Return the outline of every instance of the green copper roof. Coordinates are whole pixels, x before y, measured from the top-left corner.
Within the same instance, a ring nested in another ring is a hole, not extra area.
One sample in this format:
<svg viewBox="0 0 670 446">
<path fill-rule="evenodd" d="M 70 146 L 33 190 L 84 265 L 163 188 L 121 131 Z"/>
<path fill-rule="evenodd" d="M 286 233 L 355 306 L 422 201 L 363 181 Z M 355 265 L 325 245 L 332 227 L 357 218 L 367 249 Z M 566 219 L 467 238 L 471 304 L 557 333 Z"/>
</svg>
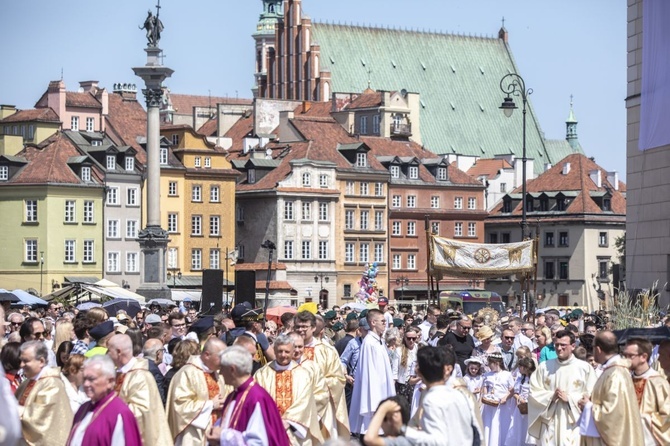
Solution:
<svg viewBox="0 0 670 446">
<path fill-rule="evenodd" d="M 367 87 L 370 79 L 372 90 L 405 91 L 420 93 L 420 130 L 423 144 L 430 150 L 439 154 L 454 153 L 491 158 L 496 154 L 513 153 L 520 158 L 522 154 L 522 113 L 518 109 L 511 118 L 506 118 L 499 108 L 505 96 L 500 89 L 500 80 L 506 73 L 518 72 L 508 46 L 500 38 L 476 37 L 381 28 L 312 23 L 312 42 L 320 45 L 320 68 L 332 72 L 332 92 L 361 92 Z M 546 147 L 540 128 L 529 102 L 527 125 L 527 156 L 534 159 L 534 170 L 541 174 L 544 164 L 557 162 L 564 157 L 554 153 Z M 520 98 L 515 98 L 517 106 L 521 107 Z"/>
</svg>

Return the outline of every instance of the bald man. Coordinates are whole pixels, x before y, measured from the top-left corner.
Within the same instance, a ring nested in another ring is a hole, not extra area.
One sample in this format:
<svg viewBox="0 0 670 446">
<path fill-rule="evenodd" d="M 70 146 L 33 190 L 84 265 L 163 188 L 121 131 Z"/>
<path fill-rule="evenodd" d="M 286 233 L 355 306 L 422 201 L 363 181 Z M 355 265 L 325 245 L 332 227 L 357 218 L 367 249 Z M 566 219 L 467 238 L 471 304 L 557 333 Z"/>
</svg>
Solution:
<svg viewBox="0 0 670 446">
<path fill-rule="evenodd" d="M 143 347 L 143 358 L 147 360 L 149 369 L 155 380 L 163 403 L 165 406 L 166 396 L 164 387 L 165 380 L 164 376 L 159 367 L 163 360 L 164 348 L 163 342 L 159 339 L 152 338 L 146 341 Z"/>
<path fill-rule="evenodd" d="M 259 360 L 258 362 L 259 353 L 256 342 L 253 338 L 248 336 L 242 335 L 237 337 L 233 343 L 233 345 L 237 345 L 242 347 L 246 349 L 251 355 L 253 359 L 252 370 L 252 376 L 261 368 L 261 364 Z"/>
<path fill-rule="evenodd" d="M 155 380 L 149 369 L 147 360 L 133 357 L 133 347 L 131 338 L 124 334 L 116 334 L 107 342 L 108 354 L 117 368 L 117 375 L 115 391 L 119 397 L 126 403 L 137 420 L 143 443 L 149 445 L 173 445 L 173 443 L 159 391 Z"/>
</svg>

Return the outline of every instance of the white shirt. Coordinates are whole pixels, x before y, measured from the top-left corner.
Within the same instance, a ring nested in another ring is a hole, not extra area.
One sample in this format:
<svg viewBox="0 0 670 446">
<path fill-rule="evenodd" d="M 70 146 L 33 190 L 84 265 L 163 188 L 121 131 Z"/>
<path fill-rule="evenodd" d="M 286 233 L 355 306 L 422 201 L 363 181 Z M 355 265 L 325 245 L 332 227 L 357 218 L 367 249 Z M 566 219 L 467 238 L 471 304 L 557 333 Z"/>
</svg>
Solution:
<svg viewBox="0 0 670 446">
<path fill-rule="evenodd" d="M 83 446 L 83 440 L 88 426 L 91 422 L 95 411 L 90 411 L 79 424 L 72 436 L 71 442 L 71 446 Z M 122 416 L 119 414 L 117 418 L 111 441 L 110 446 L 125 446 L 124 426 Z"/>
<path fill-rule="evenodd" d="M 421 322 L 418 327 L 420 328 L 421 332 L 421 338 L 423 342 L 427 342 L 429 338 L 429 335 L 432 324 L 430 323 L 426 320 L 425 320 Z"/>
</svg>

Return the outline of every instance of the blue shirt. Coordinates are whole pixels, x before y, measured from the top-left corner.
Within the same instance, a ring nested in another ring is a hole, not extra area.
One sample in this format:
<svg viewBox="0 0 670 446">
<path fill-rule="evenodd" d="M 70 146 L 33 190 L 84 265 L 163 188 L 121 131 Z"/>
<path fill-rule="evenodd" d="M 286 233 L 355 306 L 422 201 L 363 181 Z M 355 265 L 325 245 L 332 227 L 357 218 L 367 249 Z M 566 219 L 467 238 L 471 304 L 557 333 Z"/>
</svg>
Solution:
<svg viewBox="0 0 670 446">
<path fill-rule="evenodd" d="M 358 365 L 360 352 L 360 348 L 362 343 L 362 338 L 358 337 L 350 340 L 340 358 L 341 363 L 346 367 L 347 373 L 348 375 L 353 376 L 356 370 Z"/>
<path fill-rule="evenodd" d="M 540 355 L 539 362 L 541 363 L 550 359 L 555 359 L 557 358 L 557 354 L 555 348 L 555 344 L 554 346 L 553 342 L 549 344 L 542 348 Z"/>
</svg>

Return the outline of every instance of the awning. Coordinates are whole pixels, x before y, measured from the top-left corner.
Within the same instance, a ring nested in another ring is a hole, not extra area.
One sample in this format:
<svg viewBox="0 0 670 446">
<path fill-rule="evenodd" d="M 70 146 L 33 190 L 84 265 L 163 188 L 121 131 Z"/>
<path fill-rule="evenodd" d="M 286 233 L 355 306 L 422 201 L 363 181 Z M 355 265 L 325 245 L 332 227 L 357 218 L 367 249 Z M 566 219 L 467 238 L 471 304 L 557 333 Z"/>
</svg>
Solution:
<svg viewBox="0 0 670 446">
<path fill-rule="evenodd" d="M 200 302 L 202 298 L 200 290 L 171 290 L 172 295 L 171 296 L 173 301 L 182 302 L 185 298 L 189 298 L 195 302 Z M 228 297 L 228 302 L 226 299 L 226 295 L 225 291 L 222 295 L 222 301 L 224 305 L 227 305 L 234 300 L 234 294 L 229 292 Z"/>
<path fill-rule="evenodd" d="M 48 305 L 48 302 L 25 291 L 20 289 L 16 289 L 11 292 L 18 297 L 23 304 L 28 305 Z"/>
<path fill-rule="evenodd" d="M 100 287 L 93 285 L 83 285 L 82 288 L 100 296 L 105 296 L 113 298 L 129 299 L 133 299 L 137 301 L 141 304 L 145 304 L 145 299 L 144 297 L 129 290 L 127 290 L 121 287 Z"/>
<path fill-rule="evenodd" d="M 71 283 L 69 284 L 75 283 L 94 284 L 99 281 L 102 280 L 94 276 L 65 276 L 64 279 L 64 283 Z"/>
</svg>

